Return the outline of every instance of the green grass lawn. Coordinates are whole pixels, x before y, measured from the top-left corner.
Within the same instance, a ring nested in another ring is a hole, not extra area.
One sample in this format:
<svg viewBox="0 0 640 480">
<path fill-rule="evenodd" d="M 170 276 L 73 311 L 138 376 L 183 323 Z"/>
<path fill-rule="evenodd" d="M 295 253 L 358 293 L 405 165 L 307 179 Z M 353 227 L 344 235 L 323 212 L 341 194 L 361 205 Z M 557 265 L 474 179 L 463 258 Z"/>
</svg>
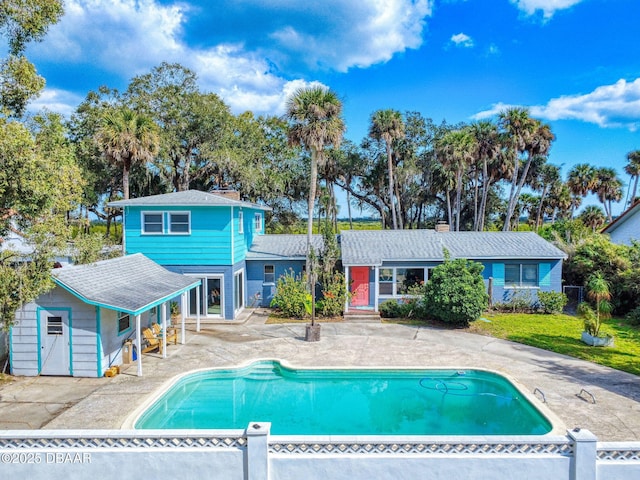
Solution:
<svg viewBox="0 0 640 480">
<path fill-rule="evenodd" d="M 582 359 L 634 374 L 640 376 L 640 329 L 629 325 L 625 320 L 617 318 L 606 320 L 601 328 L 600 335 L 609 334 L 615 337 L 615 347 L 592 347 L 584 344 L 580 339 L 583 328 L 583 321 L 577 317 L 561 314 L 556 315 L 505 313 L 491 313 L 485 315 L 470 326 L 469 331 L 509 340 Z"/>
</svg>

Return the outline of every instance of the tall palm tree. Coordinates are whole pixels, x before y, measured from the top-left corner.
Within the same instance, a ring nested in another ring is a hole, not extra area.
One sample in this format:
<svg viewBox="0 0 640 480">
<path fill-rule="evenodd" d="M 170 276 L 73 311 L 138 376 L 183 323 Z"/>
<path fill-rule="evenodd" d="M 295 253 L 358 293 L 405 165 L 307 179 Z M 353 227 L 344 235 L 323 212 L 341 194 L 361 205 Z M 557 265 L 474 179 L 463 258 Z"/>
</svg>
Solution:
<svg viewBox="0 0 640 480">
<path fill-rule="evenodd" d="M 601 167 L 596 170 L 596 183 L 593 191 L 598 197 L 600 201 L 603 205 L 606 213 L 608 222 L 612 222 L 612 202 L 617 202 L 621 200 L 622 196 L 622 183 L 618 177 L 615 169 L 607 167 Z"/>
<path fill-rule="evenodd" d="M 603 226 L 606 220 L 605 214 L 601 207 L 594 205 L 589 205 L 582 211 L 579 217 L 582 221 L 584 225 L 591 228 L 593 233 L 599 228 Z"/>
<path fill-rule="evenodd" d="M 631 205 L 635 203 L 637 191 L 638 184 L 638 180 L 640 177 L 640 150 L 635 150 L 627 154 L 627 159 L 629 163 L 624 167 L 626 173 L 629 174 L 634 181 L 632 192 L 628 200 L 628 204 Z"/>
<path fill-rule="evenodd" d="M 123 175 L 123 199 L 129 199 L 129 175 L 132 165 L 137 162 L 146 161 L 151 161 L 158 152 L 160 140 L 157 126 L 149 117 L 138 114 L 126 107 L 117 107 L 107 111 L 103 117 L 102 122 L 95 136 L 95 140 L 102 150 L 109 161 L 122 167 Z"/>
<path fill-rule="evenodd" d="M 313 215 L 317 188 L 318 166 L 324 165 L 326 157 L 325 147 L 332 146 L 337 149 L 342 141 L 345 128 L 344 122 L 341 116 L 342 110 L 342 103 L 335 92 L 320 86 L 313 86 L 299 89 L 286 100 L 286 116 L 289 121 L 288 138 L 291 145 L 302 146 L 311 153 L 310 183 L 308 201 L 307 255 L 307 272 L 311 274 L 310 259 L 313 229 Z"/>
<path fill-rule="evenodd" d="M 499 114 L 499 124 L 507 136 L 510 152 L 510 157 L 513 163 L 513 171 L 509 197 L 503 230 L 508 232 L 511 222 L 521 190 L 523 186 L 534 155 L 546 155 L 553 136 L 547 126 L 543 126 L 539 121 L 530 117 L 528 109 L 516 107 L 508 109 Z M 526 152 L 527 156 L 522 169 L 520 167 L 520 156 Z"/>
<path fill-rule="evenodd" d="M 400 112 L 390 109 L 385 110 L 378 110 L 373 113 L 371 117 L 371 124 L 369 130 L 369 136 L 377 141 L 384 140 L 387 157 L 388 179 L 388 191 L 393 227 L 395 229 L 402 228 L 402 223 L 399 204 L 396 211 L 396 201 L 394 193 L 395 182 L 394 181 L 394 171 L 393 152 L 392 145 L 395 140 L 404 138 L 405 134 L 405 126 Z"/>
<path fill-rule="evenodd" d="M 532 188 L 540 191 L 540 197 L 535 222 L 535 230 L 537 231 L 541 223 L 543 208 L 548 195 L 560 182 L 560 168 L 554 165 L 544 163 L 539 169 L 531 184 Z"/>
<path fill-rule="evenodd" d="M 477 213 L 474 227 L 476 231 L 482 231 L 484 227 L 485 213 L 490 186 L 497 180 L 494 175 L 490 175 L 490 165 L 492 161 L 499 157 L 502 147 L 498 130 L 496 125 L 489 121 L 481 121 L 471 125 L 471 130 L 476 140 L 476 159 L 482 163 L 482 191 L 480 203 Z"/>
<path fill-rule="evenodd" d="M 446 133 L 439 142 L 439 147 L 444 167 L 455 173 L 455 183 L 456 195 L 454 204 L 455 218 L 455 231 L 459 231 L 460 227 L 461 206 L 461 202 L 464 175 L 474 158 L 477 147 L 475 138 L 472 132 L 469 128 L 458 129 Z"/>
</svg>

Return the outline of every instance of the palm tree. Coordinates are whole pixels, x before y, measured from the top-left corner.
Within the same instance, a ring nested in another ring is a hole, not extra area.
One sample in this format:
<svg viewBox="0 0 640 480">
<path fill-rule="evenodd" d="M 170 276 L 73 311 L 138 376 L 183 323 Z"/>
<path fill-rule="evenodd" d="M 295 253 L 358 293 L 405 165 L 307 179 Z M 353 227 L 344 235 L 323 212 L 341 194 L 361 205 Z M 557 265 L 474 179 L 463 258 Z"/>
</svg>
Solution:
<svg viewBox="0 0 640 480">
<path fill-rule="evenodd" d="M 286 100 L 286 116 L 289 121 L 288 139 L 291 144 L 297 146 L 301 146 L 310 151 L 311 156 L 310 183 L 308 201 L 307 256 L 307 273 L 311 274 L 310 259 L 313 229 L 313 215 L 317 188 L 318 166 L 324 165 L 326 156 L 325 147 L 330 146 L 336 148 L 340 146 L 345 129 L 344 121 L 341 117 L 342 109 L 342 104 L 336 93 L 324 87 L 314 86 L 299 89 Z"/>
<path fill-rule="evenodd" d="M 487 121 L 481 121 L 471 125 L 471 130 L 476 140 L 476 159 L 482 163 L 482 191 L 480 203 L 477 213 L 474 226 L 476 231 L 482 231 L 484 227 L 485 213 L 490 186 L 497 180 L 494 175 L 490 175 L 490 165 L 492 161 L 499 157 L 502 148 L 497 127 L 494 123 Z"/>
<path fill-rule="evenodd" d="M 609 317 L 612 309 L 610 302 L 612 297 L 608 283 L 604 278 L 601 272 L 593 273 L 588 279 L 586 286 L 587 294 L 587 298 L 595 304 L 595 317 L 587 329 L 590 334 L 596 337 L 598 336 L 602 320 Z M 589 314 L 586 319 L 589 320 Z M 585 321 L 585 326 L 588 324 Z"/>
<path fill-rule="evenodd" d="M 538 231 L 538 229 L 541 224 L 543 208 L 548 196 L 554 187 L 557 187 L 560 182 L 560 168 L 554 165 L 544 163 L 539 169 L 531 184 L 532 188 L 540 191 L 540 200 L 538 205 L 535 223 L 535 230 Z"/>
<path fill-rule="evenodd" d="M 621 200 L 622 196 L 622 183 L 619 179 L 614 168 L 602 167 L 596 170 L 596 183 L 593 191 L 598 197 L 603 204 L 607 217 L 608 222 L 612 222 L 612 202 Z"/>
<path fill-rule="evenodd" d="M 633 187 L 632 192 L 628 200 L 628 204 L 631 205 L 635 203 L 637 191 L 638 184 L 638 180 L 640 177 L 640 150 L 636 150 L 627 154 L 627 159 L 629 163 L 624 167 L 626 173 L 630 175 L 632 179 L 635 179 Z"/>
<path fill-rule="evenodd" d="M 575 165 L 569 172 L 568 175 L 567 184 L 573 194 L 583 197 L 594 190 L 596 182 L 596 169 L 588 164 L 584 163 Z"/>
<path fill-rule="evenodd" d="M 119 107 L 108 110 L 102 118 L 102 123 L 95 136 L 95 140 L 111 163 L 122 166 L 123 174 L 123 199 L 129 199 L 129 175 L 132 165 L 137 162 L 146 161 L 151 161 L 158 152 L 160 143 L 157 125 L 148 117 L 138 114 L 126 107 Z"/>
<path fill-rule="evenodd" d="M 606 220 L 605 214 L 601 207 L 594 205 L 589 205 L 582 211 L 579 217 L 581 219 L 585 226 L 593 228 L 591 229 L 594 234 L 596 230 L 603 226 Z"/>
<path fill-rule="evenodd" d="M 395 229 L 402 228 L 400 210 L 400 204 L 396 212 L 394 189 L 395 185 L 394 178 L 394 168 L 392 144 L 395 140 L 404 138 L 405 134 L 405 126 L 400 112 L 390 109 L 378 110 L 371 115 L 371 124 L 369 130 L 369 136 L 377 141 L 384 140 L 387 157 L 388 179 L 388 191 L 393 227 Z"/>
<path fill-rule="evenodd" d="M 475 138 L 469 128 L 458 129 L 446 133 L 439 142 L 439 148 L 443 161 L 444 167 L 455 173 L 455 183 L 456 195 L 454 204 L 455 216 L 455 231 L 459 231 L 460 227 L 461 203 L 464 173 L 472 162 L 477 148 Z"/>
<path fill-rule="evenodd" d="M 509 198 L 503 231 L 509 231 L 512 217 L 521 191 L 526 179 L 532 161 L 535 156 L 546 156 L 554 138 L 549 126 L 530 117 L 527 109 L 516 107 L 507 110 L 499 114 L 499 123 L 506 134 L 510 145 L 510 155 L 514 165 Z M 520 172 L 520 156 L 525 153 L 528 155 Z"/>
</svg>

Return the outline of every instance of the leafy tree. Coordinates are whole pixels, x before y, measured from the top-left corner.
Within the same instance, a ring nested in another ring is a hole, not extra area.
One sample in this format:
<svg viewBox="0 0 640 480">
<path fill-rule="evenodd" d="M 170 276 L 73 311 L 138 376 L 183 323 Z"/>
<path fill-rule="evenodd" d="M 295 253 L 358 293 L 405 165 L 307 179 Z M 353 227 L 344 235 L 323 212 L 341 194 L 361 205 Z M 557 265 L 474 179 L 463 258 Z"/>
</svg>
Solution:
<svg viewBox="0 0 640 480">
<path fill-rule="evenodd" d="M 425 303 L 428 313 L 438 320 L 460 326 L 466 326 L 472 321 L 476 320 L 488 308 L 488 297 L 482 275 L 483 265 L 477 262 L 461 259 L 449 260 L 448 255 L 443 264 L 439 265 L 432 270 L 429 281 L 426 286 Z"/>
<path fill-rule="evenodd" d="M 62 1 L 56 0 L 9 0 L 0 2 L 0 29 L 8 44 L 8 56 L 0 61 L 0 103 L 4 116 L 15 117 L 21 117 L 28 102 L 39 94 L 44 86 L 44 79 L 38 75 L 34 66 L 23 54 L 29 42 L 42 41 L 50 25 L 58 22 L 63 13 Z"/>
<path fill-rule="evenodd" d="M 606 220 L 606 216 L 602 208 L 596 205 L 589 205 L 581 212 L 579 216 L 580 220 L 595 233 L 597 229 L 601 228 L 605 224 Z"/>
</svg>

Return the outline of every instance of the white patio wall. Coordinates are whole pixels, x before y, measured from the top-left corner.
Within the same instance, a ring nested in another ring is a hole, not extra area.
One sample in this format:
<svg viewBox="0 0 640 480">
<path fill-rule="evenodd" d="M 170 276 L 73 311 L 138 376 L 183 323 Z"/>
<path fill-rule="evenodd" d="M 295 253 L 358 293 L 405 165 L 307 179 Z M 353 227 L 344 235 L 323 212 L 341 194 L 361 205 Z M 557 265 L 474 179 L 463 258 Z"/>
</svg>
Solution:
<svg viewBox="0 0 640 480">
<path fill-rule="evenodd" d="M 569 431 L 566 436 L 394 437 L 269 436 L 269 423 L 252 423 L 246 430 L 178 431 L 0 431 L 0 478 L 27 478 L 35 480 L 52 478 L 121 480 L 125 478 L 179 479 L 270 480 L 388 479 L 398 480 L 422 478 L 449 480 L 460 478 L 479 480 L 616 480 L 640 478 L 640 442 L 600 443 L 589 431 Z"/>
</svg>

